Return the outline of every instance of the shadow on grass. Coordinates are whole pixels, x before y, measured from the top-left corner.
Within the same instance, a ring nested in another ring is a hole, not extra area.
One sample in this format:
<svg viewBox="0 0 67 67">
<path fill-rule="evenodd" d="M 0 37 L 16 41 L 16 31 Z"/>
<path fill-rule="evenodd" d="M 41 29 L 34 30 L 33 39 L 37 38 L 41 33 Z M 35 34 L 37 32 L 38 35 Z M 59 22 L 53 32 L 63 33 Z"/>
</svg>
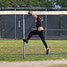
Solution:
<svg viewBox="0 0 67 67">
<path fill-rule="evenodd" d="M 67 53 L 65 52 L 63 53 L 49 53 L 48 55 L 63 55 L 67 56 Z M 37 53 L 30 54 L 26 53 L 25 55 L 46 55 L 48 54 L 43 53 L 39 53 L 35 54 Z M 0 54 L 0 56 L 11 55 L 24 55 L 22 54 Z"/>
<path fill-rule="evenodd" d="M 26 53 L 25 55 L 25 59 L 23 59 L 23 54 L 0 54 L 0 61 L 29 61 L 29 60 L 33 61 L 36 60 L 34 61 L 39 60 L 50 60 L 63 59 L 67 59 L 67 53 L 66 52 L 64 53 L 51 53 L 47 55 L 45 53 L 41 53 L 33 54 L 35 53 L 31 54 Z"/>
</svg>

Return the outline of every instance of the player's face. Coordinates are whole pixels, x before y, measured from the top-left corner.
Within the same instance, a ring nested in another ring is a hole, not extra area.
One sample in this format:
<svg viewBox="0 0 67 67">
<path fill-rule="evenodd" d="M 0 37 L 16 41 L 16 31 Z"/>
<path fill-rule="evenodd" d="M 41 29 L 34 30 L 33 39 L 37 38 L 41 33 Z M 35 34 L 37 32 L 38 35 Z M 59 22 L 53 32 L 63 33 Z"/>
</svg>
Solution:
<svg viewBox="0 0 67 67">
<path fill-rule="evenodd" d="M 43 17 L 39 17 L 41 21 L 43 21 Z"/>
</svg>

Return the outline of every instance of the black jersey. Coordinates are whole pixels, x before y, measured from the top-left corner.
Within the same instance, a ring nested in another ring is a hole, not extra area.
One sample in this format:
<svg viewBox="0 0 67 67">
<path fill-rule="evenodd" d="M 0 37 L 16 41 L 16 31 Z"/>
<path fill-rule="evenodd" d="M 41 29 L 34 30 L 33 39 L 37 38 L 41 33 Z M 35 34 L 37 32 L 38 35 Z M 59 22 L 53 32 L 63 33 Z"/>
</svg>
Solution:
<svg viewBox="0 0 67 67">
<path fill-rule="evenodd" d="M 37 30 L 39 26 L 42 26 L 42 23 L 39 17 L 37 17 L 37 21 L 36 24 Z"/>
</svg>

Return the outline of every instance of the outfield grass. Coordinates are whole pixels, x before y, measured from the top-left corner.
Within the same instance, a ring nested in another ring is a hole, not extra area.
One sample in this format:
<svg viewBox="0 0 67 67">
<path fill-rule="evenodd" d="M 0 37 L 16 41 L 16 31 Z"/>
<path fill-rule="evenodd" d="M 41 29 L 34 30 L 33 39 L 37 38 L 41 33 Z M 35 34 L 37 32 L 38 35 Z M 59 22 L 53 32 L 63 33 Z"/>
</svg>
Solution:
<svg viewBox="0 0 67 67">
<path fill-rule="evenodd" d="M 49 67 L 67 67 L 66 63 L 65 65 L 61 64 L 62 65 L 58 65 L 46 66 Z"/>
<path fill-rule="evenodd" d="M 41 41 L 42 40 L 30 40 L 28 44 L 25 45 L 25 51 L 26 55 L 24 56 L 27 58 L 23 59 L 23 41 L 21 40 L 0 40 L 0 61 L 26 61 L 24 60 L 29 61 L 34 61 L 38 60 L 36 61 L 41 60 L 50 60 L 63 59 L 67 59 L 67 40 L 46 40 L 47 43 L 50 49 L 50 54 L 48 55 L 45 54 L 45 48 Z"/>
</svg>

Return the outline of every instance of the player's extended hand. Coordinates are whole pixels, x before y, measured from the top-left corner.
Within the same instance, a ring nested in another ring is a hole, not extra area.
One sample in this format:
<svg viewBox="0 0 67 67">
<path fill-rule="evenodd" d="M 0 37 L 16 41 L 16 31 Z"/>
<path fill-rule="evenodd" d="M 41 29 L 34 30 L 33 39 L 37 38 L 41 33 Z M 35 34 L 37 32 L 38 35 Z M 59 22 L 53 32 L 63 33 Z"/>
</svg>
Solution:
<svg viewBox="0 0 67 67">
<path fill-rule="evenodd" d="M 31 15 L 32 13 L 32 11 L 29 11 L 28 14 Z"/>
</svg>

